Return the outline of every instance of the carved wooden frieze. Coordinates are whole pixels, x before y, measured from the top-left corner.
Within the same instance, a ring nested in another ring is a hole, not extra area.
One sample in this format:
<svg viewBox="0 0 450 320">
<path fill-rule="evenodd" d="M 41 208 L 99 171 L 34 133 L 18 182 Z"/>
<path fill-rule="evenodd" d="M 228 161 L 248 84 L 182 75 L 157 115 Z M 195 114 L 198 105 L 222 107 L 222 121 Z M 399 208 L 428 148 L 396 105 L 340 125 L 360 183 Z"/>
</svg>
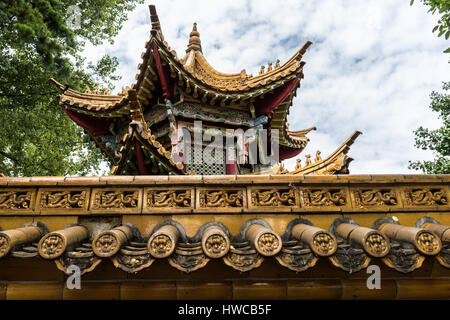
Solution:
<svg viewBox="0 0 450 320">
<path fill-rule="evenodd" d="M 403 248 L 398 244 L 392 244 L 391 249 L 388 255 L 382 259 L 387 266 L 396 270 L 403 273 L 408 273 L 417 269 L 421 267 L 425 257 L 418 253 L 419 252 L 412 248 Z"/>
<path fill-rule="evenodd" d="M 151 256 L 147 248 L 147 243 L 142 243 L 132 242 L 128 245 L 119 250 L 119 252 L 112 260 L 115 267 L 129 273 L 135 273 L 151 266 L 155 259 Z"/>
<path fill-rule="evenodd" d="M 405 205 L 410 207 L 417 206 L 449 206 L 449 196 L 447 192 L 445 187 L 438 187 L 415 187 L 403 188 L 403 194 L 405 202 Z"/>
<path fill-rule="evenodd" d="M 72 189 L 68 190 L 62 189 L 41 189 L 38 193 L 38 202 L 37 200 L 38 208 L 42 211 L 56 211 L 60 212 L 62 210 L 66 211 L 71 210 L 80 211 L 84 211 L 88 208 L 90 192 L 89 189 Z"/>
<path fill-rule="evenodd" d="M 23 211 L 24 213 L 32 211 L 34 208 L 35 189 L 0 189 L 0 213 L 14 212 L 14 214 L 18 214 Z"/>
<path fill-rule="evenodd" d="M 385 206 L 388 207 L 399 206 L 399 199 L 397 194 L 394 189 L 386 188 L 359 188 L 357 189 L 353 189 L 352 192 L 356 207 L 358 208 L 369 207 L 381 207 Z"/>
<path fill-rule="evenodd" d="M 203 189 L 197 189 L 197 208 L 203 209 L 204 208 L 216 208 L 237 209 L 239 210 L 245 206 L 244 189 L 224 188 L 219 190 Z"/>
<path fill-rule="evenodd" d="M 204 254 L 200 243 L 190 244 L 185 244 L 179 243 L 176 249 L 175 248 L 175 253 L 171 255 L 168 259 L 170 265 L 177 269 L 186 273 L 190 273 L 204 267 L 208 263 L 210 259 Z"/>
<path fill-rule="evenodd" d="M 162 211 L 167 211 L 192 209 L 194 205 L 194 194 L 195 194 L 193 189 L 185 189 L 166 188 L 162 189 L 144 188 L 144 207 L 143 212 Z"/>
<path fill-rule="evenodd" d="M 142 189 L 138 188 L 97 188 L 92 190 L 92 196 L 90 206 L 90 210 L 93 212 L 99 212 L 106 213 L 104 212 L 125 213 L 140 213 L 142 206 Z"/>
<path fill-rule="evenodd" d="M 329 258 L 333 265 L 341 269 L 350 273 L 357 272 L 365 268 L 369 265 L 371 259 L 366 255 L 363 249 L 355 248 L 347 244 L 340 244 L 335 254 Z"/>
<path fill-rule="evenodd" d="M 312 188 L 310 189 L 301 189 L 302 198 L 302 202 L 303 206 L 308 207 L 335 208 L 347 206 L 349 203 L 346 190 L 338 188 Z"/>
<path fill-rule="evenodd" d="M 268 208 L 299 207 L 299 199 L 297 191 L 295 188 L 277 187 L 273 187 L 271 188 L 249 188 L 249 202 L 251 207 L 257 208 Z"/>
<path fill-rule="evenodd" d="M 261 265 L 264 260 L 263 256 L 260 255 L 256 250 L 252 249 L 248 245 L 243 247 L 238 247 L 236 248 L 232 246 L 229 251 L 227 255 L 223 257 L 224 263 L 232 268 L 241 272 L 245 272 L 257 268 Z"/>
</svg>

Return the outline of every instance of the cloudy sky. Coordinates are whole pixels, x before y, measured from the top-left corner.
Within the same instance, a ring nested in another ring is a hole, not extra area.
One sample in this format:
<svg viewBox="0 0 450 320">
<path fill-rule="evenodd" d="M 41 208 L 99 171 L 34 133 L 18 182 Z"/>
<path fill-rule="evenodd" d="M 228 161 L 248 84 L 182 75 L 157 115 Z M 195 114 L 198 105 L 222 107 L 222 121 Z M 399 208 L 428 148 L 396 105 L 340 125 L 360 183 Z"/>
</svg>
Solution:
<svg viewBox="0 0 450 320">
<path fill-rule="evenodd" d="M 261 65 L 273 62 L 278 58 L 284 63 L 308 40 L 314 42 L 302 59 L 307 62 L 304 68 L 305 76 L 294 100 L 288 120 L 291 130 L 297 130 L 315 126 L 319 129 L 310 133 L 310 144 L 301 156 L 321 149 L 323 158 L 336 149 L 356 130 L 363 131 L 348 154 L 356 160 L 349 166 L 352 174 L 377 173 L 415 173 L 407 168 L 408 160 L 433 159 L 432 153 L 415 149 L 413 130 L 422 125 L 433 129 L 441 126 L 437 116 L 428 108 L 430 91 L 442 89 L 442 81 L 450 81 L 449 55 L 441 52 L 450 44 L 431 32 L 438 18 L 427 13 L 427 8 L 418 1 L 411 7 L 408 0 L 290 0 L 205 1 L 189 0 L 153 0 L 133 10 L 113 44 L 86 48 L 85 55 L 94 61 L 106 53 L 116 56 L 120 63 L 118 74 L 123 78 L 116 83 L 115 92 L 133 83 L 141 53 L 150 35 L 151 28 L 148 7 L 152 3 L 156 5 L 165 39 L 181 58 L 184 54 L 193 22 L 197 22 L 204 56 L 216 70 L 226 73 L 236 73 L 246 68 L 247 73 L 257 75 Z M 293 168 L 295 159 L 284 162 L 288 168 Z"/>
</svg>

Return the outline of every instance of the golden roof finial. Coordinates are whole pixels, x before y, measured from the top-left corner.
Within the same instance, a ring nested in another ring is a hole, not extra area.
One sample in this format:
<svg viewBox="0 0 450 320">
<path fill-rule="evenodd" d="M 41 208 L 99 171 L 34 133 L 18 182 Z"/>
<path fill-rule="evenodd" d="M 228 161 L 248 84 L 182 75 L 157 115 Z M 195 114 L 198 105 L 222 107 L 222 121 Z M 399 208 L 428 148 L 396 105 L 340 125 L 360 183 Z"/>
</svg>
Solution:
<svg viewBox="0 0 450 320">
<path fill-rule="evenodd" d="M 197 24 L 198 23 L 194 22 L 192 31 L 190 34 L 190 36 L 187 50 L 185 51 L 188 52 L 191 50 L 197 50 L 201 52 L 202 52 L 200 37 L 200 33 L 197 30 Z"/>
<path fill-rule="evenodd" d="M 268 65 L 267 72 L 273 71 L 272 70 L 272 62 L 269 62 Z"/>
<path fill-rule="evenodd" d="M 280 66 L 280 61 L 281 60 L 277 59 L 275 64 L 275 68 L 279 68 Z"/>
</svg>

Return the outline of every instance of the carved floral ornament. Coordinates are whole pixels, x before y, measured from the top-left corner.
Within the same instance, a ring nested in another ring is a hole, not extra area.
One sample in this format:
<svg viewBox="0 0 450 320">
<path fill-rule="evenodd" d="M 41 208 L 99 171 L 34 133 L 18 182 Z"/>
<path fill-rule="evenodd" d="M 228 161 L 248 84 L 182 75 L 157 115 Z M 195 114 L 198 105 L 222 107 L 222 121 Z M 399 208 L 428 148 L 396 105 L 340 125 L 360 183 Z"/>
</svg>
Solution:
<svg viewBox="0 0 450 320">
<path fill-rule="evenodd" d="M 318 253 L 319 255 L 324 256 L 329 255 L 335 251 L 337 246 L 336 239 L 333 237 L 327 232 L 318 232 L 313 238 L 312 245 L 314 249 L 314 251 Z"/>
<path fill-rule="evenodd" d="M 155 237 L 154 238 L 150 243 L 150 248 L 149 250 L 155 258 L 156 257 L 161 258 L 169 256 L 172 252 L 175 246 L 175 245 L 172 240 L 169 236 L 164 234 L 160 234 Z"/>
<path fill-rule="evenodd" d="M 65 246 L 65 240 L 61 235 L 57 234 L 51 234 L 41 239 L 40 246 L 40 255 L 45 258 L 48 259 L 56 258 L 62 254 Z"/>
<path fill-rule="evenodd" d="M 203 247 L 206 254 L 210 257 L 220 257 L 224 255 L 226 253 L 229 246 L 229 242 L 227 238 L 220 234 L 213 234 L 207 238 Z"/>
<path fill-rule="evenodd" d="M 1 236 L 0 234 L 0 257 L 2 257 L 6 255 L 9 252 L 10 248 L 10 242 L 9 237 L 6 236 L 2 234 Z"/>
<path fill-rule="evenodd" d="M 364 246 L 369 253 L 374 257 L 378 257 L 386 255 L 389 250 L 389 244 L 384 237 L 380 234 L 376 232 L 372 232 L 367 235 L 367 236 L 364 243 Z"/>
<path fill-rule="evenodd" d="M 416 239 L 416 244 L 419 250 L 423 253 L 430 255 L 434 255 L 438 253 L 441 249 L 441 243 L 439 239 L 436 235 L 428 231 L 424 230 L 423 231 L 418 233 Z"/>
<path fill-rule="evenodd" d="M 99 254 L 107 254 L 114 251 L 118 250 L 119 246 L 119 244 L 115 236 L 111 234 L 105 234 L 95 239 L 94 243 L 94 247 L 97 248 Z"/>
</svg>

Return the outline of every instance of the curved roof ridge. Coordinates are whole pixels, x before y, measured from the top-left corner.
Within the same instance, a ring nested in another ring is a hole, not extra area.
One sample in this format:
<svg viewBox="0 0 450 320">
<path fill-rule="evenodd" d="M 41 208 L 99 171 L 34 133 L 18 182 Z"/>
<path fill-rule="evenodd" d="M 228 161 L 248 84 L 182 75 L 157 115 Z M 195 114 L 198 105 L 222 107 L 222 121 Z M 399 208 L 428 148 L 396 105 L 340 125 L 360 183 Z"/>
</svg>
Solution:
<svg viewBox="0 0 450 320">
<path fill-rule="evenodd" d="M 121 99 L 123 95 L 118 94 L 114 95 L 108 94 L 104 94 L 81 92 L 73 89 L 60 83 L 56 80 L 50 77 L 49 81 L 59 88 L 63 92 L 64 96 L 77 98 L 80 99 L 91 100 L 114 101 L 119 100 Z"/>
<path fill-rule="evenodd" d="M 278 67 L 276 67 L 272 70 L 250 78 L 249 82 L 257 82 L 267 78 L 271 78 L 272 76 L 276 76 L 278 75 L 287 69 L 289 69 L 294 66 L 296 68 L 292 70 L 288 70 L 288 72 L 286 75 L 293 72 L 297 70 L 297 68 L 302 67 L 305 63 L 304 61 L 300 61 L 306 51 L 312 44 L 312 42 L 308 40 L 291 58 L 282 65 Z M 299 63 L 297 66 L 297 62 Z"/>
<path fill-rule="evenodd" d="M 295 131 L 289 130 L 287 127 L 286 130 L 287 134 L 288 134 L 293 137 L 300 137 L 304 136 L 311 131 L 316 130 L 318 129 L 314 126 L 309 128 Z"/>
<path fill-rule="evenodd" d="M 225 73 L 218 71 L 208 63 L 208 62 L 201 52 L 197 51 L 195 57 L 196 62 L 200 64 L 202 67 L 206 67 L 207 70 L 216 75 L 227 78 L 232 78 L 232 79 L 236 78 L 241 79 L 242 77 L 243 72 L 246 77 L 246 72 L 244 68 L 240 73 Z"/>
</svg>

